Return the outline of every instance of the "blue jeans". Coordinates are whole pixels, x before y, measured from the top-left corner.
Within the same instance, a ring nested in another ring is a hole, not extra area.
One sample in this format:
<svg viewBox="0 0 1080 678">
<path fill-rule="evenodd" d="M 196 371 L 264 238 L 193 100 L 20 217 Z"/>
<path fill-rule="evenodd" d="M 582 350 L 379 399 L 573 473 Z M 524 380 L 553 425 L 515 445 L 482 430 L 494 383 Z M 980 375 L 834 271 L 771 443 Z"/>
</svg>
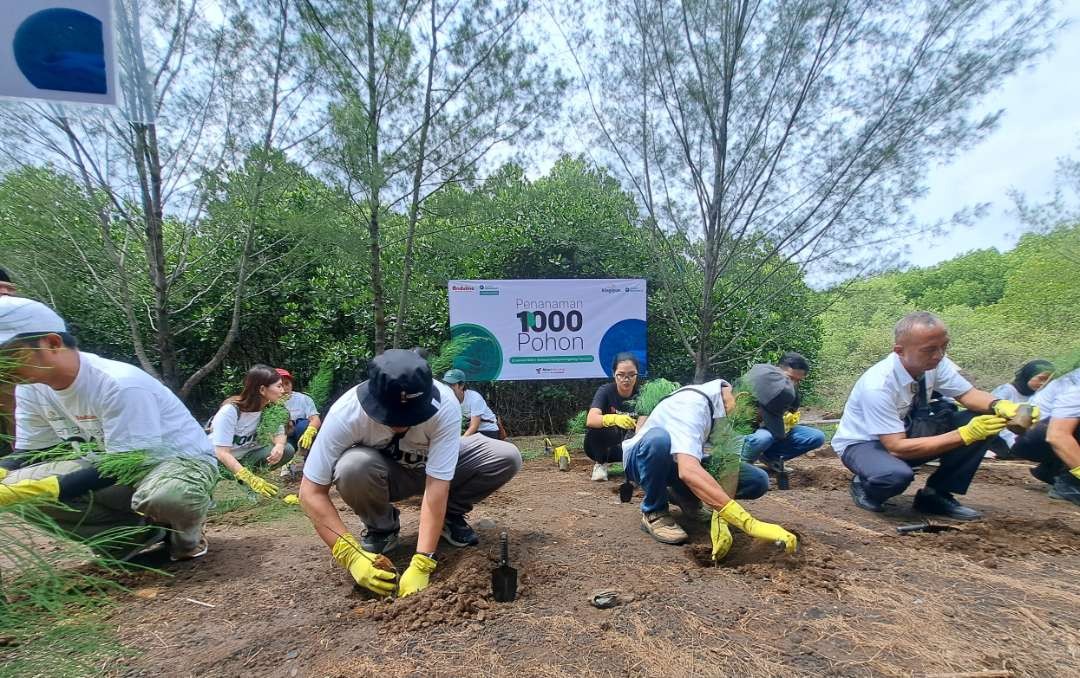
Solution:
<svg viewBox="0 0 1080 678">
<path fill-rule="evenodd" d="M 299 418 L 293 422 L 293 429 L 287 438 L 287 442 L 291 444 L 295 449 L 299 449 L 299 440 L 309 425 L 309 419 L 305 418 Z"/>
<path fill-rule="evenodd" d="M 692 491 L 679 479 L 676 460 L 671 453 L 671 437 L 664 429 L 656 428 L 649 430 L 624 457 L 624 467 L 627 479 L 640 486 L 645 495 L 640 508 L 645 513 L 668 510 L 669 486 L 675 492 L 686 497 L 694 497 Z M 738 486 L 735 499 L 755 499 L 765 494 L 768 489 L 768 477 L 767 472 L 743 462 L 740 467 Z"/>
<path fill-rule="evenodd" d="M 825 445 L 825 434 L 817 429 L 802 425 L 795 425 L 783 440 L 776 441 L 771 433 L 764 428 L 760 428 L 743 439 L 742 460 L 747 463 L 753 463 L 763 456 L 766 461 L 780 459 L 789 460 Z"/>
</svg>

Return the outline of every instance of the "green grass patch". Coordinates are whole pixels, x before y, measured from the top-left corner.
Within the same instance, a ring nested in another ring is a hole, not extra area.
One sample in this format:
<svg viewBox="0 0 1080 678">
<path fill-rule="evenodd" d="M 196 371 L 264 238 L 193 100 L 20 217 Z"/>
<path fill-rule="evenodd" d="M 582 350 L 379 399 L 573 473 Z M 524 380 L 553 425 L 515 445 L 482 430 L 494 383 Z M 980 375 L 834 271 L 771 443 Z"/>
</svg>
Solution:
<svg viewBox="0 0 1080 678">
<path fill-rule="evenodd" d="M 102 675 L 107 667 L 121 657 L 134 654 L 117 640 L 114 629 L 103 621 L 115 594 L 125 590 L 118 582 L 127 566 L 96 554 L 121 543 L 130 543 L 139 531 L 128 528 L 117 528 L 85 541 L 71 538 L 37 507 L 16 505 L 0 509 L 0 622 L 0 676 L 45 676 L 67 678 Z"/>
<path fill-rule="evenodd" d="M 282 487 L 278 496 L 267 498 L 256 494 L 245 485 L 230 477 L 223 477 L 216 487 L 213 494 L 214 506 L 209 512 L 211 521 L 236 525 L 254 524 L 280 521 L 303 515 L 299 507 L 285 504 L 282 498 L 290 492 Z M 277 469 L 259 474 L 276 485 L 283 487 Z"/>
</svg>

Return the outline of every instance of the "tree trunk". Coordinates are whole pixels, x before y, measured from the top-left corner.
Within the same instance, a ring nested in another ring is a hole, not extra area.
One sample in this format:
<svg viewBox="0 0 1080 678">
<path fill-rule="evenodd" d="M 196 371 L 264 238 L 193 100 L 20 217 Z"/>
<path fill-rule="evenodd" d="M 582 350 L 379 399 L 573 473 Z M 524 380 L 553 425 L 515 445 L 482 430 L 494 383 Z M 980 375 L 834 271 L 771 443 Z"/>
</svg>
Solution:
<svg viewBox="0 0 1080 678">
<path fill-rule="evenodd" d="M 371 188 L 369 229 L 373 308 L 375 329 L 373 347 L 375 355 L 381 354 L 386 346 L 386 328 L 384 296 L 381 265 L 380 225 L 379 221 L 380 203 L 381 177 L 375 177 Z M 376 65 L 375 54 L 375 28 L 374 23 L 375 9 L 373 0 L 367 0 L 366 7 L 367 13 L 368 101 L 368 114 L 369 134 L 371 139 L 369 151 L 372 171 L 377 172 L 380 164 L 378 134 L 379 119 L 377 82 L 379 75 Z"/>
<path fill-rule="evenodd" d="M 408 226 L 402 276 L 400 285 L 398 309 L 392 346 L 399 348 L 403 336 L 408 307 L 408 289 L 414 252 L 415 234 L 419 213 L 421 187 L 431 119 L 433 75 L 438 48 L 437 37 L 436 0 L 431 0 L 431 38 L 424 106 L 414 173 L 408 219 Z"/>
<path fill-rule="evenodd" d="M 175 339 L 171 328 L 169 300 L 169 276 L 165 254 L 163 229 L 162 178 L 155 124 L 132 123 L 135 163 L 139 179 L 142 202 L 142 217 L 145 236 L 144 246 L 150 280 L 153 290 L 153 302 L 152 315 L 158 358 L 160 378 L 169 387 L 174 390 L 179 386 L 175 350 Z"/>
</svg>

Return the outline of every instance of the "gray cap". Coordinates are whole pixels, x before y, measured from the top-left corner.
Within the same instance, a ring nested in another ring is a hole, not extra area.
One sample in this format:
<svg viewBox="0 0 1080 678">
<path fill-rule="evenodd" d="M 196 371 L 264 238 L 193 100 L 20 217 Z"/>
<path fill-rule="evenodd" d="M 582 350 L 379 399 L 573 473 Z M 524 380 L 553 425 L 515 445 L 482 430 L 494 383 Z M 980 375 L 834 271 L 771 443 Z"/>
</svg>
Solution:
<svg viewBox="0 0 1080 678">
<path fill-rule="evenodd" d="M 21 334 L 37 334 L 62 333 L 67 331 L 65 322 L 55 311 L 44 304 L 37 301 L 25 298 L 3 295 L 0 299 L 0 346 Z"/>
<path fill-rule="evenodd" d="M 758 364 L 753 366 L 744 378 L 761 410 L 764 428 L 770 432 L 776 440 L 784 439 L 786 435 L 783 419 L 785 413 L 796 400 L 796 391 L 793 383 L 781 369 L 773 365 Z"/>
<path fill-rule="evenodd" d="M 455 368 L 447 371 L 443 376 L 442 381 L 447 384 L 456 384 L 466 381 L 466 374 L 460 369 Z"/>
</svg>

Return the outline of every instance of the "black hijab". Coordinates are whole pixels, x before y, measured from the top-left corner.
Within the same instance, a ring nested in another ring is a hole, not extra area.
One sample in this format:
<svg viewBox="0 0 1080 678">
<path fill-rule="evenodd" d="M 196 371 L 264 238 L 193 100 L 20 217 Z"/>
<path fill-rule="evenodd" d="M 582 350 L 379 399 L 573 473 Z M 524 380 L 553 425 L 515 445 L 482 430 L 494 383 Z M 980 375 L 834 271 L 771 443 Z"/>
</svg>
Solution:
<svg viewBox="0 0 1080 678">
<path fill-rule="evenodd" d="M 1036 359 L 1026 363 L 1020 368 L 1016 374 L 1012 384 L 1021 395 L 1028 396 L 1033 395 L 1035 391 L 1031 389 L 1028 383 L 1033 377 L 1044 372 L 1054 372 L 1054 365 L 1049 361 L 1040 359 Z"/>
</svg>

